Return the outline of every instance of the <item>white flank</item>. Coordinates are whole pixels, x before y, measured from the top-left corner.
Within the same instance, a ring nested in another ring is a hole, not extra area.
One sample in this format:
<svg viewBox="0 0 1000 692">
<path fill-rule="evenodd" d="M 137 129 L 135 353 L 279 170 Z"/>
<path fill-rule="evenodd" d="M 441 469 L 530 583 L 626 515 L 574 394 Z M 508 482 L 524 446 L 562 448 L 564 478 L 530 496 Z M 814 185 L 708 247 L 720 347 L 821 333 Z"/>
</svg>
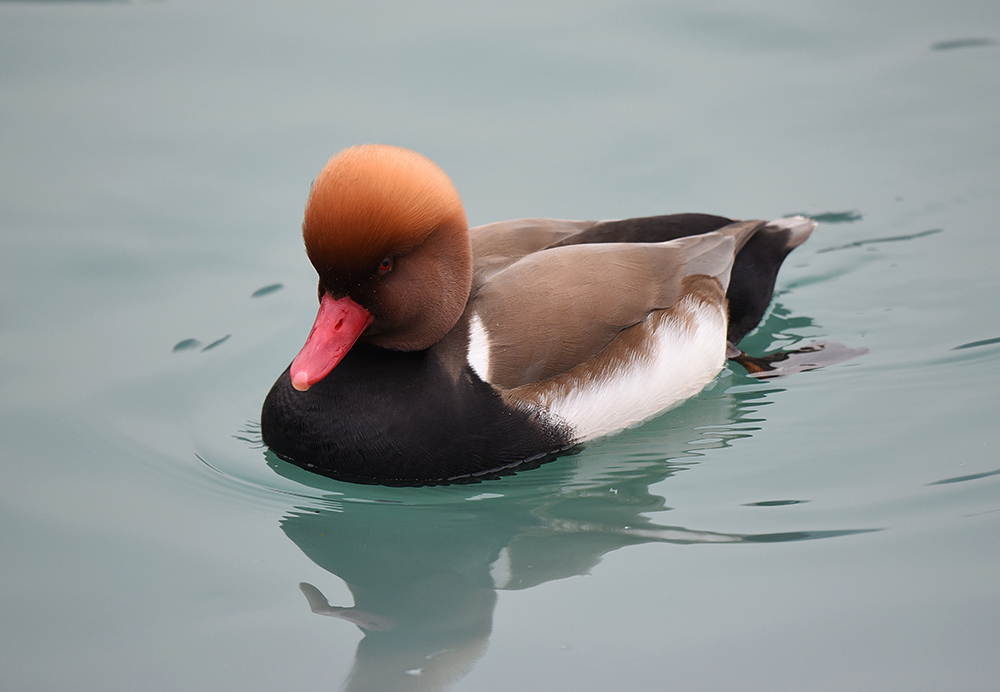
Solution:
<svg viewBox="0 0 1000 692">
<path fill-rule="evenodd" d="M 575 441 L 583 442 L 633 426 L 695 395 L 711 382 L 725 365 L 727 321 L 723 306 L 716 306 L 688 297 L 677 303 L 678 318 L 660 317 L 658 324 L 651 325 L 653 345 L 648 354 L 624 365 L 605 379 L 596 379 L 567 391 L 555 392 L 541 404 L 548 414 L 569 424 L 576 433 Z"/>
<path fill-rule="evenodd" d="M 467 362 L 482 380 L 488 382 L 490 359 L 490 349 L 488 335 L 481 319 L 478 314 L 472 313 L 469 323 L 469 341 Z"/>
</svg>

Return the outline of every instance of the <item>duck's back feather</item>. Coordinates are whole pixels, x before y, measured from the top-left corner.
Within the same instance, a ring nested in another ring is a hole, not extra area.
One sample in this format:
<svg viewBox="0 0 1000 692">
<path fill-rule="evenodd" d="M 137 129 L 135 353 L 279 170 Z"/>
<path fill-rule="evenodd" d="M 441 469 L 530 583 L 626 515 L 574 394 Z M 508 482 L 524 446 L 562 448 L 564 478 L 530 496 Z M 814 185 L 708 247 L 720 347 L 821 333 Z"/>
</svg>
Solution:
<svg viewBox="0 0 1000 692">
<path fill-rule="evenodd" d="M 556 219 L 524 218 L 487 224 L 468 229 L 474 258 L 472 292 L 498 272 L 530 254 L 543 250 L 598 224 L 596 221 L 573 221 Z"/>
<path fill-rule="evenodd" d="M 791 217 L 770 222 L 751 237 L 739 251 L 733 266 L 727 294 L 729 313 L 728 342 L 736 344 L 760 322 L 771 301 L 778 270 L 788 254 L 807 239 L 815 227 L 815 222 L 801 217 Z M 735 222 L 731 219 L 707 214 L 686 213 L 600 222 L 556 241 L 553 246 L 615 242 L 661 242 L 716 231 Z"/>
<path fill-rule="evenodd" d="M 662 242 L 712 232 L 735 222 L 726 217 L 697 213 L 675 214 L 633 218 L 600 222 L 556 242 L 554 246 L 615 242 Z"/>
</svg>

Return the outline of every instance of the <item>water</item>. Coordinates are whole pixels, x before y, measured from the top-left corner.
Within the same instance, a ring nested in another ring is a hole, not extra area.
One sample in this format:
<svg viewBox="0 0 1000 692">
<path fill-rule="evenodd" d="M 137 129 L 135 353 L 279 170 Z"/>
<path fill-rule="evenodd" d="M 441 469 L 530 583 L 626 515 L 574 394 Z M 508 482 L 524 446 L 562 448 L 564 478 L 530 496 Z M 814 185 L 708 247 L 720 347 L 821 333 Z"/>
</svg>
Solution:
<svg viewBox="0 0 1000 692">
<path fill-rule="evenodd" d="M 0 682 L 10 690 L 405 689 L 940 689 L 995 690 L 1000 613 L 1000 459 L 995 452 L 999 341 L 996 219 L 1000 216 L 1000 7 L 982 2 L 768 2 L 421 4 L 228 3 L 0 2 L 0 441 L 2 445 Z M 658 419 L 533 471 L 481 485 L 420 489 L 365 488 L 314 478 L 271 457 L 258 444 L 258 405 L 304 339 L 315 310 L 315 280 L 297 233 L 308 185 L 329 155 L 364 140 L 400 144 L 427 153 L 452 175 L 474 224 L 526 215 L 594 219 L 690 210 L 764 219 L 802 211 L 825 222 L 782 270 L 775 307 L 744 347 L 758 353 L 830 339 L 870 353 L 853 361 L 779 380 L 755 381 L 734 367 L 697 398 Z"/>
</svg>

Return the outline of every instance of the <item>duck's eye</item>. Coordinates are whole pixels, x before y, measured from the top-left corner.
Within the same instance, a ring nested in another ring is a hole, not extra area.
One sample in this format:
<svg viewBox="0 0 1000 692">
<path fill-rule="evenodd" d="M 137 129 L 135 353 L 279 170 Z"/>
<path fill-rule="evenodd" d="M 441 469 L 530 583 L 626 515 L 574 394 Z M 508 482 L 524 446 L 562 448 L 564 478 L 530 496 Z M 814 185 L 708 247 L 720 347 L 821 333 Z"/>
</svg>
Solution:
<svg viewBox="0 0 1000 692">
<path fill-rule="evenodd" d="M 392 270 L 393 266 L 393 259 L 390 257 L 384 257 L 381 261 L 378 267 L 378 271 L 379 275 L 383 275 L 387 273 Z"/>
</svg>

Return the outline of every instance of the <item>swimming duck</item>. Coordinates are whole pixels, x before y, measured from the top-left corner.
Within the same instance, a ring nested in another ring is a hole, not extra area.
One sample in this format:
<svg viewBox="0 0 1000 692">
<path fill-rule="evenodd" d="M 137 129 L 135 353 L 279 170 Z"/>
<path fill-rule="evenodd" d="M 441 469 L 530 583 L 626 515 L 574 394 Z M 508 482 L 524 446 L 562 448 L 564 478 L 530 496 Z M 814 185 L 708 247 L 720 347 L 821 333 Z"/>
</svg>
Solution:
<svg viewBox="0 0 1000 692">
<path fill-rule="evenodd" d="M 450 483 L 490 477 L 538 463 L 587 441 L 637 424 L 695 395 L 717 376 L 743 336 L 757 325 L 771 301 L 777 272 L 786 255 L 809 237 L 816 223 L 801 216 L 768 221 L 738 221 L 706 214 L 680 214 L 602 222 L 522 219 L 469 228 L 461 200 L 449 177 L 432 161 L 408 149 L 366 144 L 344 150 L 332 158 L 314 182 L 305 211 L 303 234 L 307 254 L 319 277 L 319 312 L 304 346 L 267 395 L 261 415 L 262 440 L 277 456 L 311 471 L 347 481 L 399 485 Z"/>
</svg>

